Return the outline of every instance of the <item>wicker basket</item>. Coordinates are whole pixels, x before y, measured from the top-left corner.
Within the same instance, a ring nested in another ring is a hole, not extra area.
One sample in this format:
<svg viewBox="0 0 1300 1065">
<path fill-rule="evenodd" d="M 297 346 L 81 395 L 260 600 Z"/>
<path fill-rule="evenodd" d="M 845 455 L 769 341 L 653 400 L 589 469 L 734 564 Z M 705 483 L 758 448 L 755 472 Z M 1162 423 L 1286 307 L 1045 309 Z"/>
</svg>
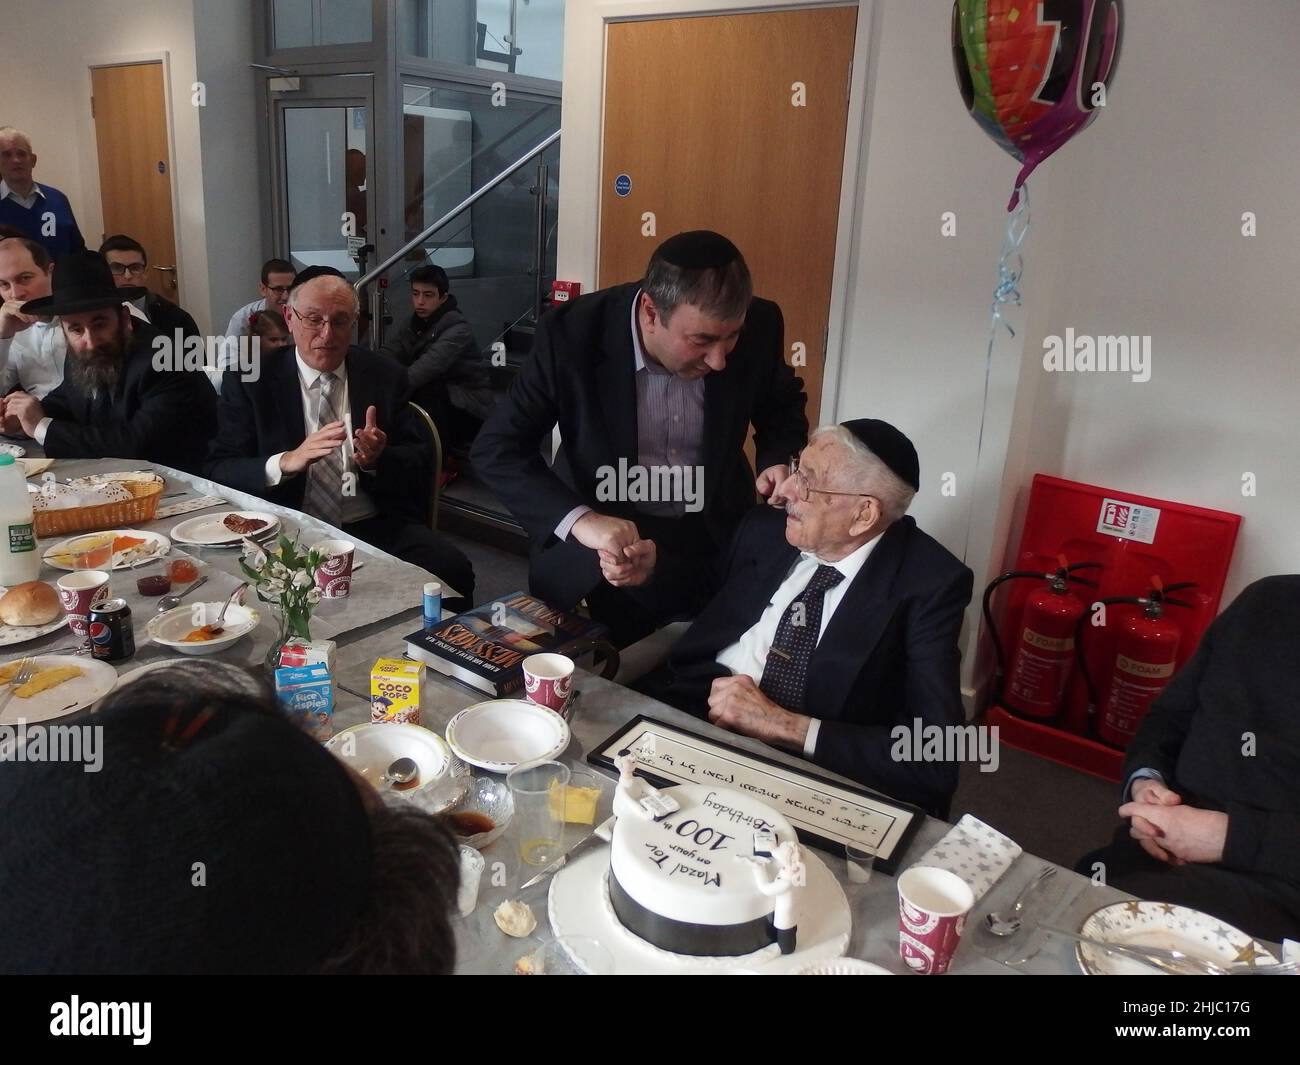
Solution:
<svg viewBox="0 0 1300 1065">
<path fill-rule="evenodd" d="M 36 535 L 42 538 L 123 527 L 137 526 L 153 520 L 163 492 L 164 479 L 146 480 L 124 478 L 119 481 L 134 497 L 129 501 L 118 501 L 91 506 L 53 510 L 34 510 L 34 522 Z"/>
</svg>

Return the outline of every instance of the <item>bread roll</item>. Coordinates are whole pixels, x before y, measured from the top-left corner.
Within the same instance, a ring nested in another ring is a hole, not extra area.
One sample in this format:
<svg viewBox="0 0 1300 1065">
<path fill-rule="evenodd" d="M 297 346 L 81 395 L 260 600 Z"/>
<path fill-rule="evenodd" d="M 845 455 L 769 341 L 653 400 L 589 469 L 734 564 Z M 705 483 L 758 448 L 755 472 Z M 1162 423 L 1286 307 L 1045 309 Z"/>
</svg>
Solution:
<svg viewBox="0 0 1300 1065">
<path fill-rule="evenodd" d="M 62 615 L 63 609 L 58 595 L 50 585 L 41 581 L 31 581 L 12 587 L 0 600 L 0 623 L 9 625 L 35 626 L 50 623 Z"/>
</svg>

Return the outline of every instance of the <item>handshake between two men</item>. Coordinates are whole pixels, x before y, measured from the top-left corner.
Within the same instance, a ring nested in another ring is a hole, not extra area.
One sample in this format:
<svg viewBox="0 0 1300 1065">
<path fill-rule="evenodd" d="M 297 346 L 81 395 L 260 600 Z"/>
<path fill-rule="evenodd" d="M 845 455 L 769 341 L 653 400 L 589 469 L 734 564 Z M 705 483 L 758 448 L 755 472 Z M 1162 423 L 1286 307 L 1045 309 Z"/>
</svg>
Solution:
<svg viewBox="0 0 1300 1065">
<path fill-rule="evenodd" d="M 635 587 L 645 584 L 653 575 L 658 558 L 658 549 L 654 540 L 642 538 L 635 521 L 589 511 L 581 516 L 573 525 L 571 535 L 581 545 L 597 552 L 603 579 L 614 588 Z M 774 465 L 762 471 L 756 480 L 755 487 L 759 495 L 778 506 L 782 499 L 776 489 L 790 474 L 786 465 Z"/>
</svg>

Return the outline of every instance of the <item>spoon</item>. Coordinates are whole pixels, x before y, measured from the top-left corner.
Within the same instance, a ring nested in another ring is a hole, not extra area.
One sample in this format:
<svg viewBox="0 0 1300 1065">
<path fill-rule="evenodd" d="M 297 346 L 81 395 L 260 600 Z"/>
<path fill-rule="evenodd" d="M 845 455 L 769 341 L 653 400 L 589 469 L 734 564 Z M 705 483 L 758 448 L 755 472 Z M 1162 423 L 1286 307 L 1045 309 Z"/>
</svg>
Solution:
<svg viewBox="0 0 1300 1065">
<path fill-rule="evenodd" d="M 206 582 L 208 578 L 205 574 L 179 594 L 165 595 L 159 599 L 157 613 L 161 614 L 173 609 L 180 605 L 183 598 L 188 595 Z"/>
<path fill-rule="evenodd" d="M 1001 937 L 1011 936 L 1021 928 L 1022 922 L 1021 914 L 1028 899 L 1036 888 L 1056 873 L 1056 867 L 1048 865 L 1022 889 L 1009 910 L 1004 913 L 990 913 L 986 915 L 986 926 L 993 935 Z"/>
<path fill-rule="evenodd" d="M 249 586 L 247 582 L 243 582 L 235 589 L 222 607 L 214 623 L 203 626 L 203 631 L 210 636 L 220 635 L 223 631 L 223 621 L 228 608 L 234 600 L 238 596 Z"/>
<path fill-rule="evenodd" d="M 415 760 L 409 757 L 401 757 L 392 762 L 382 777 L 394 788 L 412 781 L 418 776 L 419 768 Z"/>
</svg>

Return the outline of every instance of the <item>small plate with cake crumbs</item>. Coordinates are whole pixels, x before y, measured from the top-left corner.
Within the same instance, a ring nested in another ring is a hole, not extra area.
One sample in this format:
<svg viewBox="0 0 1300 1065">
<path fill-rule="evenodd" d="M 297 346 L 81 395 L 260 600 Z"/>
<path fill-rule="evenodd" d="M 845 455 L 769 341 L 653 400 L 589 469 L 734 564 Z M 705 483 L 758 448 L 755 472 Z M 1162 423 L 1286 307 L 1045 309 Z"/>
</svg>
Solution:
<svg viewBox="0 0 1300 1065">
<path fill-rule="evenodd" d="M 86 656 L 64 655 L 40 655 L 33 658 L 35 669 L 28 682 L 13 689 L 13 696 L 0 714 L 0 724 L 14 725 L 20 720 L 32 723 L 52 720 L 90 707 L 115 687 L 118 673 L 111 664 Z M 0 666 L 0 693 L 8 691 L 18 673 L 22 659 L 14 659 Z"/>
<path fill-rule="evenodd" d="M 222 547 L 238 547 L 245 538 L 260 541 L 277 532 L 280 526 L 280 519 L 271 513 L 254 511 L 224 511 L 189 519 L 178 524 L 171 530 L 170 537 L 177 543 L 193 546 Z"/>
</svg>

